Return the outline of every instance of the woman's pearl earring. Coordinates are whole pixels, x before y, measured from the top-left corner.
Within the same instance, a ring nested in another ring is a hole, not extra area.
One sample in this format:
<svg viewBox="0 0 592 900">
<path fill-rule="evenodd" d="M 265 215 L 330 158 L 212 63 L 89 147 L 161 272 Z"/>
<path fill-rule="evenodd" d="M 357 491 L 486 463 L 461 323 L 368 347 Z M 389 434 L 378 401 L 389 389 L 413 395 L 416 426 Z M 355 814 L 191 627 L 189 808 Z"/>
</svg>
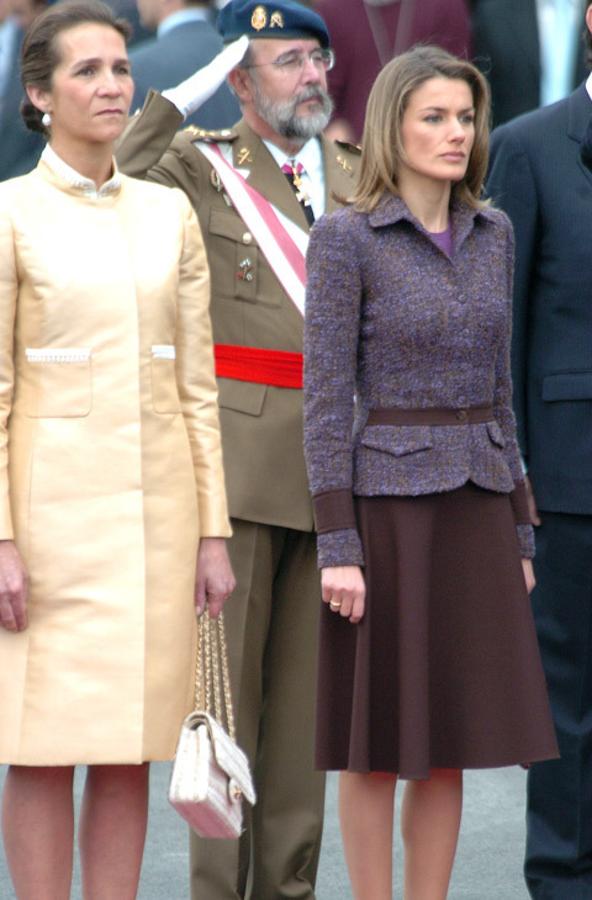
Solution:
<svg viewBox="0 0 592 900">
<path fill-rule="evenodd" d="M 50 127 L 52 121 L 50 113 L 47 112 L 43 114 L 42 119 L 42 124 L 45 128 L 49 128 L 49 125 Z"/>
</svg>

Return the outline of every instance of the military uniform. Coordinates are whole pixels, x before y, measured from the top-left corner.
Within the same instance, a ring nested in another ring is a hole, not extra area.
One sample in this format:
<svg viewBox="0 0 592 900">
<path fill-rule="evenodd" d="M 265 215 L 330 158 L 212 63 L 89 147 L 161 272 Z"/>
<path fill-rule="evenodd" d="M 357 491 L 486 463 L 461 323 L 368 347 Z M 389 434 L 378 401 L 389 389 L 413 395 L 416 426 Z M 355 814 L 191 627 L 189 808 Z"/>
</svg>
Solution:
<svg viewBox="0 0 592 900">
<path fill-rule="evenodd" d="M 238 723 L 238 740 L 251 758 L 259 797 L 244 838 L 238 843 L 192 839 L 192 889 L 195 900 L 227 900 L 245 896 L 248 870 L 253 900 L 277 900 L 281 897 L 313 898 L 322 827 L 324 777 L 313 769 L 313 733 L 318 611 L 320 595 L 312 517 L 303 453 L 301 390 L 220 377 L 220 411 L 227 490 L 234 531 L 229 548 L 238 586 L 226 609 L 231 670 Z M 190 128 L 175 135 L 181 117 L 171 103 L 151 93 L 140 116 L 133 121 L 120 146 L 118 160 L 123 172 L 184 189 L 196 210 L 204 236 L 211 273 L 214 339 L 216 343 L 302 353 L 303 320 L 226 194 L 212 166 L 195 144 L 201 141 L 215 142 L 254 188 L 304 231 L 309 231 L 305 214 L 286 178 L 260 138 L 241 120 L 233 130 L 212 133 Z M 352 192 L 360 151 L 348 145 L 336 145 L 321 138 L 328 212 Z"/>
</svg>

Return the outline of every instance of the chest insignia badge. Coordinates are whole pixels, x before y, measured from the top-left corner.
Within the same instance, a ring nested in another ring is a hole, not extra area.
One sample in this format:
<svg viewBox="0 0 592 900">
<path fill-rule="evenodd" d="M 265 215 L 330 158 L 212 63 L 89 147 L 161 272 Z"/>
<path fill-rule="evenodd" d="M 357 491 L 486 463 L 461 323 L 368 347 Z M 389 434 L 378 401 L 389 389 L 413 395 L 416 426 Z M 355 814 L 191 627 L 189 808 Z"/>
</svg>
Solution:
<svg viewBox="0 0 592 900">
<path fill-rule="evenodd" d="M 210 172 L 210 180 L 212 185 L 217 192 L 222 192 L 223 186 L 219 175 L 216 169 L 212 168 Z"/>
<path fill-rule="evenodd" d="M 239 149 L 237 156 L 237 162 L 239 166 L 243 166 L 246 164 L 253 164 L 253 159 L 250 151 L 248 147 L 243 147 Z"/>
<path fill-rule="evenodd" d="M 251 22 L 252 27 L 257 31 L 259 31 L 265 28 L 267 24 L 267 12 L 265 6 L 257 6 L 252 13 Z"/>
<path fill-rule="evenodd" d="M 335 158 L 337 163 L 349 176 L 353 176 L 353 168 L 349 162 L 343 157 L 339 155 Z"/>
</svg>

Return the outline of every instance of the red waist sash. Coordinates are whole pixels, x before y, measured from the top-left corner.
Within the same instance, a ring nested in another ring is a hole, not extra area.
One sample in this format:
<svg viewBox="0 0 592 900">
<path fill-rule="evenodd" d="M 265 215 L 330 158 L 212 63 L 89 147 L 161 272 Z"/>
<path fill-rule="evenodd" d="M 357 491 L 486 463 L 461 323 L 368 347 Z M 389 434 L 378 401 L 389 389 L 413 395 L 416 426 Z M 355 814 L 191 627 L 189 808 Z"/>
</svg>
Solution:
<svg viewBox="0 0 592 900">
<path fill-rule="evenodd" d="M 214 348 L 216 368 L 216 376 L 221 377 L 285 388 L 303 389 L 303 355 L 299 353 L 234 345 L 216 344 Z"/>
</svg>

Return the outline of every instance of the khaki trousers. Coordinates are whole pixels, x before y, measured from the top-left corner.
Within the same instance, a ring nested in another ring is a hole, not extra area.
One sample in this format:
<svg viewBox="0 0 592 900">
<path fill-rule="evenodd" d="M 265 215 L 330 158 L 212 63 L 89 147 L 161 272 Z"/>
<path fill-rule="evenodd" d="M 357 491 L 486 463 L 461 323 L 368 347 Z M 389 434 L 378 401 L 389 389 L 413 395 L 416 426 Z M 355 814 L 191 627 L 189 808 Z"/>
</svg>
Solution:
<svg viewBox="0 0 592 900">
<path fill-rule="evenodd" d="M 324 803 L 324 774 L 313 771 L 317 636 L 320 601 L 320 584 L 314 534 L 233 519 L 233 536 L 229 542 L 229 553 L 238 585 L 225 610 L 230 669 L 239 744 L 250 758 L 258 799 L 253 811 L 245 804 L 245 832 L 239 841 L 204 840 L 191 833 L 191 900 L 282 900 L 312 900 L 319 857 Z"/>
</svg>

